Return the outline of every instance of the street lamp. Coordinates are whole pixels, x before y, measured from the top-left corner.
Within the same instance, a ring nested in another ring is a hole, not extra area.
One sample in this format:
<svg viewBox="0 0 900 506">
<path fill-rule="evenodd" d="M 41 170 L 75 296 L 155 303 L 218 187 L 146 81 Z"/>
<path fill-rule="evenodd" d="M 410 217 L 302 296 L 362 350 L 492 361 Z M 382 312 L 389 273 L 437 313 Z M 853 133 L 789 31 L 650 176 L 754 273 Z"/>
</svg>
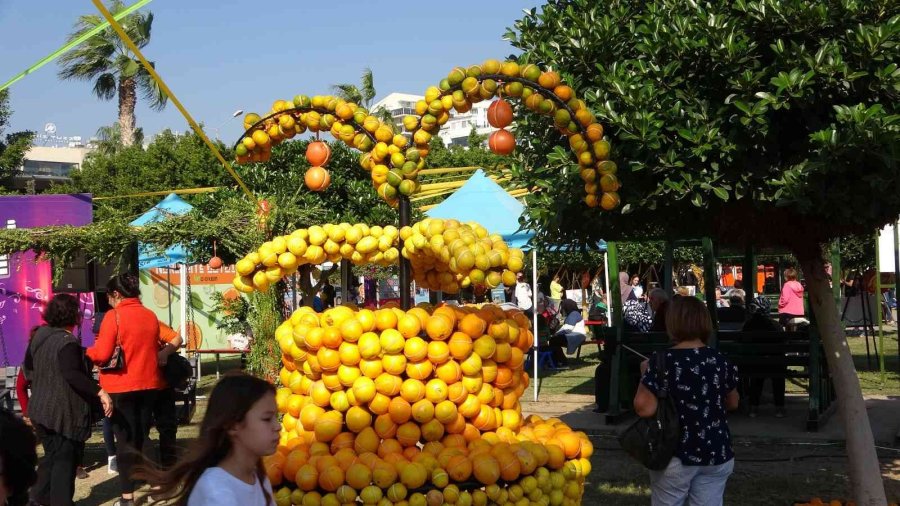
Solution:
<svg viewBox="0 0 900 506">
<path fill-rule="evenodd" d="M 237 117 L 244 113 L 244 109 L 239 109 L 235 111 L 234 111 L 229 119 L 232 119 Z M 216 127 L 214 129 L 216 135 L 216 139 L 219 140 L 219 128 L 223 126 L 226 121 L 227 123 L 228 119 L 227 119 L 223 121 Z"/>
</svg>

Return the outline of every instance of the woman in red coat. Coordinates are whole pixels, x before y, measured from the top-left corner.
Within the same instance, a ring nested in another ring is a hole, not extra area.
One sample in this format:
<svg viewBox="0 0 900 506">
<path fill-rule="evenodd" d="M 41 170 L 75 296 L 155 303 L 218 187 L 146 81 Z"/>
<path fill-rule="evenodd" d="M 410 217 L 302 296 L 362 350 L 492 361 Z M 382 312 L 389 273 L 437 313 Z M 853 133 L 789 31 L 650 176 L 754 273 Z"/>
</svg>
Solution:
<svg viewBox="0 0 900 506">
<path fill-rule="evenodd" d="M 135 483 L 132 479 L 132 471 L 143 451 L 143 445 L 149 433 L 153 408 L 158 391 L 165 386 L 158 365 L 158 341 L 160 331 L 157 318 L 153 312 L 143 306 L 138 297 L 140 293 L 138 278 L 130 273 L 112 277 L 107 284 L 107 296 L 112 309 L 105 314 L 93 347 L 87 350 L 88 357 L 101 368 L 100 384 L 111 396 L 115 410 L 112 418 L 113 430 L 117 443 L 117 462 L 121 492 L 120 506 L 133 506 Z M 116 370 L 102 370 L 112 357 L 117 345 L 121 347 L 124 365 Z"/>
</svg>

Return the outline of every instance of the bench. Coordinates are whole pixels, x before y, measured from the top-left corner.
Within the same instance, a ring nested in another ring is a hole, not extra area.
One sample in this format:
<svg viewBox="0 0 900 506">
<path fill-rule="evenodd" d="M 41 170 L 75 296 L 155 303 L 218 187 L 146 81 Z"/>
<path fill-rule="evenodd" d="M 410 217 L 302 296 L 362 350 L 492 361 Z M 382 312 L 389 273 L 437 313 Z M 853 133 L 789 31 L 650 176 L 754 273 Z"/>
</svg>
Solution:
<svg viewBox="0 0 900 506">
<path fill-rule="evenodd" d="M 816 431 L 833 408 L 834 392 L 833 385 L 817 334 L 802 332 L 719 331 L 709 345 L 717 348 L 738 367 L 741 378 L 782 376 L 786 378 L 808 378 L 809 401 L 806 428 L 811 431 Z M 610 360 L 609 408 L 606 415 L 606 424 L 617 423 L 624 414 L 631 411 L 631 403 L 639 374 L 638 367 L 643 358 L 619 345 L 619 341 L 638 353 L 648 356 L 653 352 L 670 346 L 668 336 L 661 332 L 642 333 L 622 332 L 619 339 L 614 332 L 606 332 L 610 337 L 603 353 L 605 360 Z M 784 368 L 781 374 L 772 371 L 773 366 Z M 764 369 L 757 372 L 754 368 Z"/>
<path fill-rule="evenodd" d="M 585 326 L 591 329 L 591 332 L 594 338 L 589 340 L 586 340 L 580 344 L 576 353 L 575 358 L 580 358 L 581 347 L 585 345 L 594 345 L 598 346 L 598 351 L 604 343 L 603 335 L 604 333 L 604 329 L 609 329 L 605 321 L 595 320 L 585 320 L 584 322 Z"/>
</svg>

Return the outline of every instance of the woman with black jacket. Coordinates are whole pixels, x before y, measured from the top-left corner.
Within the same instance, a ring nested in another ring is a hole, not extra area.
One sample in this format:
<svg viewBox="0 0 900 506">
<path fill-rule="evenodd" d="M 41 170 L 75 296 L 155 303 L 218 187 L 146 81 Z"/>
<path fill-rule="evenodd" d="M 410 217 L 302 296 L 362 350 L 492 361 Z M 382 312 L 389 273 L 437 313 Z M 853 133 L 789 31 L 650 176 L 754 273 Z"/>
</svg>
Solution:
<svg viewBox="0 0 900 506">
<path fill-rule="evenodd" d="M 31 495 L 33 501 L 40 504 L 52 506 L 73 504 L 75 472 L 84 449 L 84 442 L 91 436 L 91 407 L 98 399 L 108 417 L 113 412 L 110 396 L 98 386 L 87 369 L 79 342 L 72 333 L 81 321 L 79 302 L 73 295 L 59 294 L 51 299 L 43 315 L 47 325 L 38 330 L 28 346 L 24 362 L 25 373 L 31 384 L 32 394 L 29 404 L 29 415 L 44 451 L 44 456 L 38 467 L 38 478 Z"/>
</svg>

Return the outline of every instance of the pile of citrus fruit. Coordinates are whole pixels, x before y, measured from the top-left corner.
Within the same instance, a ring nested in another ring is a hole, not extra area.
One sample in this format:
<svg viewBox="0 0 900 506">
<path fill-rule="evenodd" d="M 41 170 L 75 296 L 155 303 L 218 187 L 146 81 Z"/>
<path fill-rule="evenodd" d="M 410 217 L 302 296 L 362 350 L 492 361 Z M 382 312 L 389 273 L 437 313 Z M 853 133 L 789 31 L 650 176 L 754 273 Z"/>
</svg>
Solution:
<svg viewBox="0 0 900 506">
<path fill-rule="evenodd" d="M 480 308 L 442 306 L 432 310 L 422 305 L 405 312 L 395 308 L 372 310 L 337 307 L 319 314 L 302 307 L 278 328 L 275 335 L 284 356 L 276 400 L 283 417 L 279 451 L 264 460 L 266 471 L 276 490 L 275 499 L 279 506 L 356 504 L 417 506 L 451 504 L 460 505 L 514 504 L 579 505 L 593 447 L 584 433 L 575 432 L 557 419 L 544 420 L 533 416 L 523 420 L 519 400 L 530 381 L 524 369 L 524 355 L 533 343 L 528 319 L 518 310 L 504 312 L 499 306 L 487 305 Z"/>
<path fill-rule="evenodd" d="M 470 285 L 485 285 L 491 288 L 504 284 L 510 287 L 516 283 L 516 274 L 523 269 L 523 252 L 516 248 L 509 248 L 499 235 L 493 235 L 476 223 L 463 224 L 455 220 L 427 219 L 399 230 L 390 225 L 384 227 L 345 223 L 319 225 L 297 230 L 289 235 L 275 237 L 241 259 L 235 265 L 237 275 L 233 280 L 234 287 L 245 293 L 268 290 L 270 285 L 295 272 L 300 265 L 348 260 L 357 265 L 372 263 L 385 266 L 395 264 L 401 254 L 411 262 L 414 279 L 420 287 L 454 293 Z"/>
</svg>

